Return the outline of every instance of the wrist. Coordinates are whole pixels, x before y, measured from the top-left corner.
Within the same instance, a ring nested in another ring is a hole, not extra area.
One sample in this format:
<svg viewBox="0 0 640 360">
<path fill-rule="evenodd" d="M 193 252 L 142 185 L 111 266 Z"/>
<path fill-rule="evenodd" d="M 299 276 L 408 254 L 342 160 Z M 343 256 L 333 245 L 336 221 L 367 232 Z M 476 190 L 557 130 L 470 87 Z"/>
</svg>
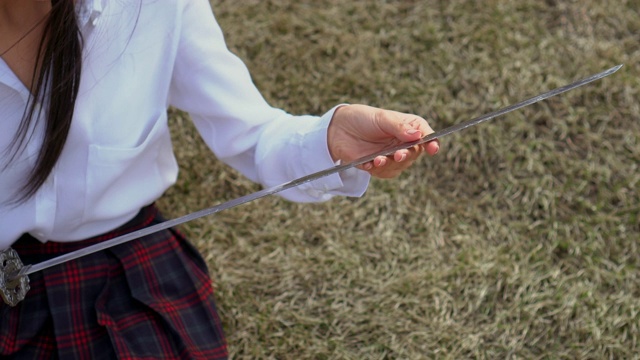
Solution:
<svg viewBox="0 0 640 360">
<path fill-rule="evenodd" d="M 334 108 L 333 114 L 328 126 L 327 131 L 327 145 L 329 153 L 334 163 L 341 160 L 340 152 L 339 148 L 340 140 L 340 124 L 339 126 L 341 115 L 338 113 L 344 112 L 346 108 L 350 106 L 347 104 L 342 104 L 344 105 L 339 105 Z"/>
</svg>

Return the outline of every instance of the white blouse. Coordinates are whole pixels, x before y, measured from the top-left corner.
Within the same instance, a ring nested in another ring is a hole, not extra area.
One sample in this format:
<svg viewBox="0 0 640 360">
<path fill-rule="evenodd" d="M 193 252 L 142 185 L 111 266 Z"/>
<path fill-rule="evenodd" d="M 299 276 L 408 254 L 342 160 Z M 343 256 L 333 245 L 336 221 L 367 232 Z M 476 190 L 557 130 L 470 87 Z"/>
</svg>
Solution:
<svg viewBox="0 0 640 360">
<path fill-rule="evenodd" d="M 84 38 L 83 73 L 73 120 L 66 145 L 51 175 L 33 198 L 17 205 L 10 202 L 33 165 L 41 144 L 44 118 L 38 122 L 27 145 L 12 162 L 8 162 L 9 145 L 16 132 L 31 93 L 0 58 L 0 249 L 7 248 L 25 232 L 43 241 L 75 241 L 104 233 L 127 222 L 144 206 L 157 199 L 176 181 L 178 170 L 172 147 L 167 121 L 167 107 L 173 106 L 188 112 L 204 140 L 218 158 L 253 180 L 270 187 L 334 165 L 327 148 L 326 129 L 333 114 L 333 109 L 322 116 L 294 116 L 268 105 L 255 87 L 244 63 L 227 49 L 220 29 L 206 0 L 130 1 L 83 0 L 77 2 L 79 21 Z M 352 169 L 287 191 L 281 195 L 293 201 L 324 201 L 335 195 L 360 196 L 366 189 L 369 179 L 368 172 Z"/>
</svg>

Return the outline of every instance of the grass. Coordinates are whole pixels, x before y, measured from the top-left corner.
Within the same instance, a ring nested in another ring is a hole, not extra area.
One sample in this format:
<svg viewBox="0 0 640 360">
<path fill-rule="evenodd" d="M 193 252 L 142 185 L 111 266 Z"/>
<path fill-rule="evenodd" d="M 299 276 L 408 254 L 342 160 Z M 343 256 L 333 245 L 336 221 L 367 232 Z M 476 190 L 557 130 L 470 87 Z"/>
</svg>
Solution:
<svg viewBox="0 0 640 360">
<path fill-rule="evenodd" d="M 216 0 L 212 4 L 231 49 L 246 61 L 259 88 L 271 104 L 298 114 L 320 114 L 339 102 L 360 103 L 420 114 L 436 128 L 443 128 L 621 63 L 626 66 L 609 78 L 443 139 L 440 155 L 423 159 L 399 178 L 389 181 L 374 180 L 364 198 L 339 198 L 323 204 L 292 204 L 273 196 L 182 226 L 209 263 L 232 356 L 237 359 L 577 359 L 640 359 L 640 272 L 639 265 L 640 215 L 640 109 L 639 105 L 640 1 L 454 1 Z M 200 140 L 185 114 L 172 110 L 171 122 L 181 173 L 178 184 L 159 201 L 167 216 L 182 215 L 260 189 L 237 173 L 216 161 Z"/>
</svg>

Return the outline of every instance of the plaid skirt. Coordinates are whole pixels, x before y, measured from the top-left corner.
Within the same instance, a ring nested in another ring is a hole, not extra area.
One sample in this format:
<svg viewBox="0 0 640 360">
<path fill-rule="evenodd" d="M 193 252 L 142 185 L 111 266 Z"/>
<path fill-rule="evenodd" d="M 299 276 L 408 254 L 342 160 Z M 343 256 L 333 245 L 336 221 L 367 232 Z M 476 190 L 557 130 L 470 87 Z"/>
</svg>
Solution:
<svg viewBox="0 0 640 360">
<path fill-rule="evenodd" d="M 213 289 L 206 264 L 197 251 L 174 229 L 169 229 L 29 275 L 31 289 L 25 299 L 13 308 L 0 301 L 0 359 L 222 359 L 227 357 L 226 344 L 214 301 Z M 25 264 L 32 264 L 163 221 L 154 205 L 142 209 L 136 218 L 122 227 L 107 234 L 80 242 L 64 243 L 47 242 L 43 244 L 32 237 L 24 236 L 13 246 Z"/>
</svg>

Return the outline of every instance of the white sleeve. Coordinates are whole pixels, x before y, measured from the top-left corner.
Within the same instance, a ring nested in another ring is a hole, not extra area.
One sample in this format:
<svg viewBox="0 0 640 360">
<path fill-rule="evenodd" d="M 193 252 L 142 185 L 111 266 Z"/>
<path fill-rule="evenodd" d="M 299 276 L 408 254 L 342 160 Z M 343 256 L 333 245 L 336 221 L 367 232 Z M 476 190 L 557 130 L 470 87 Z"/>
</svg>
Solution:
<svg viewBox="0 0 640 360">
<path fill-rule="evenodd" d="M 170 104 L 189 113 L 204 140 L 219 159 L 236 169 L 252 180 L 269 187 L 334 166 L 327 147 L 327 128 L 335 108 L 320 117 L 312 116 L 294 116 L 268 105 L 255 86 L 244 63 L 227 48 L 221 30 L 214 17 L 209 3 L 205 0 L 190 0 L 185 2 L 180 24 L 180 35 L 169 97 Z M 356 169 L 351 169 L 280 193 L 287 199 L 300 202 L 325 201 L 334 195 L 361 196 L 366 189 L 369 181 L 369 173 Z"/>
</svg>

